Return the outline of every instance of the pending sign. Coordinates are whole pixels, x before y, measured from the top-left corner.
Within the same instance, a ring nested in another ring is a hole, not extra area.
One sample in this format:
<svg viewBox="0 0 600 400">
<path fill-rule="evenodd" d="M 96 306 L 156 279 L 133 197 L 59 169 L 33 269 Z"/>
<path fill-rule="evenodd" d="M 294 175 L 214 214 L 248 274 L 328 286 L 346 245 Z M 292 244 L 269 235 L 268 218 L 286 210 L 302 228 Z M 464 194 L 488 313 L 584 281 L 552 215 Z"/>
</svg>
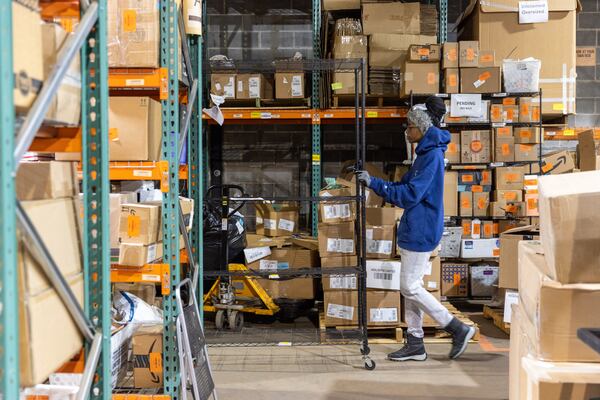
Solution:
<svg viewBox="0 0 600 400">
<path fill-rule="evenodd" d="M 518 5 L 519 13 L 519 24 L 539 23 L 548 22 L 548 7 L 547 0 L 535 0 L 533 1 L 519 1 Z"/>
<path fill-rule="evenodd" d="M 482 117 L 482 103 L 481 94 L 451 94 L 451 104 L 450 117 Z"/>
</svg>

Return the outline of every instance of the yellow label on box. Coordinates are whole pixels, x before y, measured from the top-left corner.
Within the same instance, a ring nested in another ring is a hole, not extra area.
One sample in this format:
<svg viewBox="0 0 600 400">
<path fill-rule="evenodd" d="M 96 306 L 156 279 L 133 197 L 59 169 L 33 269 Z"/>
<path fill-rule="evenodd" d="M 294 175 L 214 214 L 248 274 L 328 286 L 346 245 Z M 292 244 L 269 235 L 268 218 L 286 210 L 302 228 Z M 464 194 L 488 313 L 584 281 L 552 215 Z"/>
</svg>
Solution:
<svg viewBox="0 0 600 400">
<path fill-rule="evenodd" d="M 369 118 L 377 118 L 378 116 L 378 112 L 376 111 L 369 111 L 366 113 L 366 117 Z"/>
<path fill-rule="evenodd" d="M 128 236 L 131 237 L 137 237 L 140 235 L 141 225 L 141 219 L 139 216 L 133 215 L 129 215 L 127 219 L 127 228 Z"/>
<path fill-rule="evenodd" d="M 153 352 L 149 353 L 149 368 L 150 372 L 157 373 L 161 373 L 163 368 L 162 367 L 162 354 L 160 353 Z"/>
<path fill-rule="evenodd" d="M 333 90 L 338 90 L 343 89 L 343 84 L 340 82 L 335 82 L 331 84 L 332 91 Z"/>
<path fill-rule="evenodd" d="M 552 107 L 553 111 L 562 111 L 564 110 L 564 106 L 563 103 L 553 103 Z"/>
<path fill-rule="evenodd" d="M 574 129 L 566 129 L 563 131 L 563 135 L 566 136 L 575 136 L 575 132 Z"/>
<path fill-rule="evenodd" d="M 112 141 L 117 141 L 119 138 L 118 129 L 116 128 L 109 128 L 109 140 Z"/>
<path fill-rule="evenodd" d="M 123 12 L 122 18 L 123 22 L 123 31 L 126 32 L 135 32 L 136 30 L 136 10 L 132 9 L 124 9 Z"/>
</svg>

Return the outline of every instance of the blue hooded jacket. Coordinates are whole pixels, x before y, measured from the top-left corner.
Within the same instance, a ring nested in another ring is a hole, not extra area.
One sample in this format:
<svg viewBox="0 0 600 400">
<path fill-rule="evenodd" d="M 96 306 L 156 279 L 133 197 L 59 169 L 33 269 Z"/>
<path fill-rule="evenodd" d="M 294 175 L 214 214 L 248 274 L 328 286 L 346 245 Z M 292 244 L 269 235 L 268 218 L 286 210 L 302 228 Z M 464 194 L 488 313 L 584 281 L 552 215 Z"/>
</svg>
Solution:
<svg viewBox="0 0 600 400">
<path fill-rule="evenodd" d="M 388 182 L 372 176 L 369 187 L 387 202 L 405 209 L 397 231 L 397 240 L 399 247 L 410 251 L 421 252 L 433 251 L 438 245 L 443 232 L 444 215 L 443 204 L 444 172 L 444 155 L 451 137 L 448 131 L 431 126 L 416 147 L 417 156 L 411 168 L 403 177 L 400 182 Z"/>
</svg>

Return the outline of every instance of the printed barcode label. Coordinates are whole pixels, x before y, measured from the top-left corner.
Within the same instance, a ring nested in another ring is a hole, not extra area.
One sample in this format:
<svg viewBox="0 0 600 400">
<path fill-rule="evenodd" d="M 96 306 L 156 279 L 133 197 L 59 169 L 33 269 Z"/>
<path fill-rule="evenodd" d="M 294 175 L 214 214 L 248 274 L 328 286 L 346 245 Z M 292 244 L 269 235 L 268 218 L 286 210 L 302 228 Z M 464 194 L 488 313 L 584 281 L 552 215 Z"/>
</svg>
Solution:
<svg viewBox="0 0 600 400">
<path fill-rule="evenodd" d="M 374 274 L 374 278 L 376 279 L 383 280 L 387 280 L 391 281 L 393 279 L 393 275 L 392 273 L 376 272 Z"/>
<path fill-rule="evenodd" d="M 278 266 L 278 262 L 275 260 L 260 260 L 259 267 L 260 270 L 269 270 L 274 271 L 272 270 L 277 270 Z"/>
<path fill-rule="evenodd" d="M 433 266 L 432 262 L 428 262 L 427 264 L 427 268 L 424 272 L 424 275 L 431 275 L 432 273 L 432 264 Z"/>
<path fill-rule="evenodd" d="M 150 282 L 160 282 L 161 280 L 160 275 L 150 274 L 142 274 L 142 276 L 141 277 L 143 281 Z"/>
<path fill-rule="evenodd" d="M 152 177 L 152 170 L 133 170 L 132 174 L 136 177 Z"/>
<path fill-rule="evenodd" d="M 335 205 L 324 205 L 324 219 L 349 218 L 351 216 L 350 209 L 350 204 L 337 204 Z"/>
<path fill-rule="evenodd" d="M 274 230 L 277 229 L 277 224 L 275 219 L 264 219 L 263 223 L 264 227 L 264 229 Z"/>
<path fill-rule="evenodd" d="M 293 75 L 292 80 L 291 89 L 292 97 L 300 97 L 303 95 L 302 90 L 302 84 L 301 80 L 302 80 L 300 75 Z"/>
<path fill-rule="evenodd" d="M 292 232 L 294 231 L 295 222 L 290 220 L 284 219 L 280 219 L 278 225 L 278 229 L 287 231 Z"/>
<path fill-rule="evenodd" d="M 256 219 L 256 224 L 263 224 L 263 218 L 259 216 L 257 216 Z"/>
<path fill-rule="evenodd" d="M 346 289 L 357 290 L 357 280 L 355 275 L 349 275 L 331 275 L 330 278 L 330 286 L 329 284 L 330 289 Z"/>
<path fill-rule="evenodd" d="M 346 239 L 328 238 L 327 243 L 327 252 L 344 253 L 350 253 L 354 252 L 354 239 Z"/>
<path fill-rule="evenodd" d="M 397 308 L 370 308 L 370 322 L 398 322 L 398 313 Z"/>
<path fill-rule="evenodd" d="M 333 318 L 337 318 L 349 320 L 353 320 L 354 308 L 355 307 L 329 303 L 327 309 L 327 316 Z"/>
<path fill-rule="evenodd" d="M 262 247 L 250 248 L 244 249 L 244 253 L 246 258 L 247 263 L 251 263 L 267 256 L 271 255 L 271 252 L 270 247 L 266 246 Z"/>
<path fill-rule="evenodd" d="M 392 251 L 392 240 L 371 240 L 367 239 L 367 253 L 390 255 Z"/>
<path fill-rule="evenodd" d="M 433 281 L 428 281 L 427 285 L 427 289 L 437 290 L 438 286 L 437 282 Z"/>
<path fill-rule="evenodd" d="M 151 263 L 151 262 L 156 260 L 157 258 L 157 249 L 158 245 L 156 244 L 148 246 L 147 258 L 146 263 Z"/>
<path fill-rule="evenodd" d="M 125 82 L 125 86 L 142 86 L 145 84 L 145 80 L 143 79 L 126 79 Z"/>
<path fill-rule="evenodd" d="M 260 98 L 260 78 L 256 77 L 251 77 L 253 78 L 249 78 L 248 82 L 249 88 L 249 97 L 252 98 Z"/>
</svg>

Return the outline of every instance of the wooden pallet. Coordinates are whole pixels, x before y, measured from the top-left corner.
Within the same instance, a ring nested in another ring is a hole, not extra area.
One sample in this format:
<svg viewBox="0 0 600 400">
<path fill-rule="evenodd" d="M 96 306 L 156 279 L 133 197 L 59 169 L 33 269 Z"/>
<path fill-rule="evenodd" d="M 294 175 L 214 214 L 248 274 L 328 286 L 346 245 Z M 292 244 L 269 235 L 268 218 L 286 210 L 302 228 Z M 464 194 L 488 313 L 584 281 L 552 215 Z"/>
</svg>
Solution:
<svg viewBox="0 0 600 400">
<path fill-rule="evenodd" d="M 404 101 L 402 101 L 399 97 L 395 96 L 386 96 L 366 95 L 365 102 L 366 107 L 375 107 L 396 106 L 405 105 Z M 345 95 L 332 95 L 332 108 L 339 108 L 354 107 L 355 103 L 355 96 L 352 94 Z M 359 97 L 359 103 L 360 101 L 360 95 Z"/>
<path fill-rule="evenodd" d="M 271 109 L 294 108 L 310 108 L 311 104 L 311 98 L 296 98 L 292 99 L 226 99 L 225 103 L 220 108 L 255 108 L 266 109 L 273 108 Z"/>
<path fill-rule="evenodd" d="M 487 319 L 493 320 L 494 325 L 508 335 L 510 335 L 510 323 L 504 322 L 504 314 L 503 309 L 498 308 L 494 308 L 484 305 L 483 312 L 483 316 Z"/>
</svg>

